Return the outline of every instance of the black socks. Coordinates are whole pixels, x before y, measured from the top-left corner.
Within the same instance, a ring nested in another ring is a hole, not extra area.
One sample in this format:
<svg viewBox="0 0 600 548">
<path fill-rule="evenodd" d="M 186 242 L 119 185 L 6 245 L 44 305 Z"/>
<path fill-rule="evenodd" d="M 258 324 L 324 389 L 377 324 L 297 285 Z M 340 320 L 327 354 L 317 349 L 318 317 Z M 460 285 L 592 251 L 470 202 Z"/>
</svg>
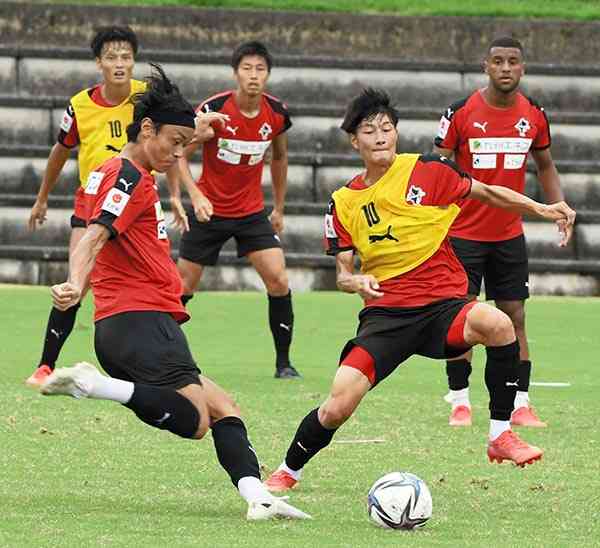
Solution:
<svg viewBox="0 0 600 548">
<path fill-rule="evenodd" d="M 78 303 L 65 311 L 52 307 L 48 320 L 45 338 L 40 365 L 46 365 L 53 369 L 63 346 L 73 329 L 77 312 L 82 304 Z"/>
<path fill-rule="evenodd" d="M 268 295 L 269 307 L 269 324 L 273 337 L 276 353 L 276 367 L 279 369 L 290 366 L 289 351 L 292 339 L 293 325 L 294 317 L 292 308 L 291 291 L 285 296 L 276 297 Z"/>
<path fill-rule="evenodd" d="M 530 383 L 531 369 L 532 365 L 530 360 L 521 360 L 519 367 L 519 383 L 518 390 L 522 392 L 528 392 Z"/>
<path fill-rule="evenodd" d="M 212 433 L 214 444 L 218 459 L 221 465 L 229 475 L 234 486 L 237 487 L 238 483 L 241 478 L 250 476 L 260 479 L 259 465 L 256 454 L 248 438 L 245 426 L 241 418 L 230 416 L 219 420 L 212 425 Z"/>
<path fill-rule="evenodd" d="M 173 389 L 135 383 L 133 395 L 130 400 L 125 406 L 132 410 L 140 420 L 151 426 L 165 430 L 184 438 L 194 438 L 200 423 L 200 414 L 196 407 L 186 398 Z"/>
<path fill-rule="evenodd" d="M 286 455 L 285 462 L 288 467 L 296 471 L 302 469 L 307 462 L 322 449 L 329 445 L 337 429 L 329 430 L 322 426 L 318 418 L 318 409 L 314 409 L 303 419 L 289 448 Z"/>
<path fill-rule="evenodd" d="M 446 360 L 446 372 L 448 379 L 448 385 L 450 390 L 461 390 L 467 388 L 469 385 L 469 377 L 472 371 L 471 363 L 466 359 L 462 359 L 458 360 Z"/>
<path fill-rule="evenodd" d="M 485 369 L 485 382 L 490 395 L 490 419 L 505 421 L 509 420 L 514 407 L 514 402 L 519 382 L 519 346 L 517 341 L 503 346 L 486 347 L 487 359 Z"/>
</svg>

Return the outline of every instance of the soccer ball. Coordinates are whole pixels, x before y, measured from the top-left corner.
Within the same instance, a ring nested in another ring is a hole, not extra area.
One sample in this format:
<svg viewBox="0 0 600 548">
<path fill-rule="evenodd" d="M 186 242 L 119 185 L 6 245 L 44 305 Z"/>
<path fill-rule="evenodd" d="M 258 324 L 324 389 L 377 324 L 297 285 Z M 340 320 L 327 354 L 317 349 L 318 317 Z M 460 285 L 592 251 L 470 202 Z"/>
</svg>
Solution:
<svg viewBox="0 0 600 548">
<path fill-rule="evenodd" d="M 371 519 L 376 525 L 385 528 L 410 530 L 416 528 L 421 527 L 428 521 L 432 514 L 432 500 L 430 492 L 425 482 L 415 475 L 407 472 L 394 472 L 386 475 L 377 480 L 371 488 L 368 494 L 368 512 Z"/>
</svg>

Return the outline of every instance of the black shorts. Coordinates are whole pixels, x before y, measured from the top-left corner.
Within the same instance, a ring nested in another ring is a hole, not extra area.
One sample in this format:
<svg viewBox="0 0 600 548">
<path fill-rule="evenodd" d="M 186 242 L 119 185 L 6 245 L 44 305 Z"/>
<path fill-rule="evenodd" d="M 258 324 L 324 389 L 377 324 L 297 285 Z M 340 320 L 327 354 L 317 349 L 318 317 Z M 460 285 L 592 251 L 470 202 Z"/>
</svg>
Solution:
<svg viewBox="0 0 600 548">
<path fill-rule="evenodd" d="M 95 325 L 95 350 L 99 361 L 105 371 L 112 377 L 128 381 L 162 387 L 178 389 L 190 384 L 201 384 L 199 379 L 200 371 L 197 367 L 192 356 L 184 333 L 179 325 L 169 313 L 154 311 L 137 311 L 121 313 L 98 321 Z"/>
<path fill-rule="evenodd" d="M 281 248 L 281 243 L 271 224 L 265 210 L 245 217 L 236 218 L 213 217 L 206 223 L 201 223 L 196 218 L 192 209 L 188 209 L 187 213 L 191 229 L 183 234 L 180 243 L 179 256 L 184 259 L 202 265 L 216 265 L 220 251 L 226 241 L 233 237 L 236 241 L 238 257 L 242 257 L 253 251 L 274 248 Z"/>
<path fill-rule="evenodd" d="M 529 298 L 529 281 L 528 258 L 525 236 L 521 235 L 509 240 L 490 242 L 477 241 L 458 238 L 450 238 L 454 251 L 465 268 L 469 282 L 468 294 L 473 295 L 479 295 L 483 278 L 485 282 L 486 299 L 500 301 L 524 300 Z"/>
<path fill-rule="evenodd" d="M 356 337 L 348 341 L 341 354 L 340 365 L 354 346 L 362 347 L 373 357 L 375 364 L 375 380 L 373 387 L 391 374 L 399 365 L 413 355 L 418 355 L 436 359 L 454 358 L 464 353 L 469 347 L 456 348 L 448 345 L 446 341 L 448 332 L 454 320 L 464 306 L 470 303 L 465 299 L 449 299 L 430 304 L 422 307 L 408 308 L 368 307 L 362 310 L 359 315 L 359 325 Z"/>
</svg>

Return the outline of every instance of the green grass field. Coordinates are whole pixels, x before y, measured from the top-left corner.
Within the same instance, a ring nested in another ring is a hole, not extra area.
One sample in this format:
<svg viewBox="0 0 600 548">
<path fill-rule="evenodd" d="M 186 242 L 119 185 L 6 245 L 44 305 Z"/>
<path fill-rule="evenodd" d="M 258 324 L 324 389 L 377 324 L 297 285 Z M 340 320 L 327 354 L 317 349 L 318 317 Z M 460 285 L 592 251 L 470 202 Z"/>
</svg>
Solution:
<svg viewBox="0 0 600 548">
<path fill-rule="evenodd" d="M 392 13 L 397 15 L 426 16 L 430 15 L 471 16 L 536 17 L 591 20 L 600 19 L 600 6 L 597 0 L 490 0 L 485 2 L 478 0 L 101 0 L 33 0 L 45 3 L 72 4 L 103 4 L 126 5 L 215 7 L 222 8 L 267 9 L 277 10 L 368 13 Z"/>
<path fill-rule="evenodd" d="M 22 385 L 38 358 L 49 305 L 48 289 L 0 286 L 3 364 L 0 380 L 0 502 L 0 547 L 108 546 L 113 547 L 285 547 L 294 546 L 369 547 L 373 546 L 452 547 L 563 547 L 600 545 L 599 432 L 598 324 L 600 299 L 533 299 L 529 305 L 529 329 L 535 364 L 534 381 L 571 382 L 571 388 L 533 388 L 533 399 L 549 429 L 521 431 L 527 440 L 546 449 L 543 461 L 523 470 L 510 465 L 489 465 L 484 451 L 487 428 L 487 397 L 483 384 L 483 352 L 476 354 L 472 393 L 475 416 L 474 428 L 454 430 L 447 426 L 448 405 L 441 400 L 446 388 L 443 364 L 414 358 L 366 398 L 358 413 L 339 432 L 334 441 L 381 438 L 384 444 L 332 444 L 307 467 L 302 484 L 292 494 L 292 502 L 315 516 L 312 522 L 246 523 L 245 506 L 216 462 L 210 437 L 200 442 L 186 441 L 145 426 L 124 408 L 110 402 L 43 397 Z M 267 473 L 279 464 L 299 420 L 325 397 L 342 344 L 352 335 L 360 302 L 353 296 L 329 293 L 298 294 L 295 298 L 296 317 L 294 363 L 306 377 L 299 382 L 274 380 L 270 334 L 266 328 L 265 296 L 255 293 L 211 293 L 198 295 L 191 303 L 193 318 L 185 327 L 194 353 L 204 372 L 232 392 L 242 407 L 253 442 Z M 366 493 L 376 478 L 395 469 L 415 472 L 430 485 L 435 513 L 425 529 L 412 533 L 380 530 L 370 525 L 366 513 Z M 79 324 L 64 349 L 62 363 L 93 360 L 91 308 L 89 299 L 79 315 Z"/>
</svg>

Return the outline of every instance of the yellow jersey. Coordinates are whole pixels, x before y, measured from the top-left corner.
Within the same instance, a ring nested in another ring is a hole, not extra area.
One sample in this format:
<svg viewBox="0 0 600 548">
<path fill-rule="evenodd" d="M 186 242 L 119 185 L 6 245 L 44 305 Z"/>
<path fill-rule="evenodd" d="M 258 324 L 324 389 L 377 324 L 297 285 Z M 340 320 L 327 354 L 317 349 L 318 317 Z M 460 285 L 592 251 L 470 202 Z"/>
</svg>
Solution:
<svg viewBox="0 0 600 548">
<path fill-rule="evenodd" d="M 95 102 L 90 95 L 90 89 L 83 90 L 71 98 L 70 105 L 73 117 L 76 121 L 79 138 L 79 149 L 78 156 L 79 178 L 81 186 L 85 188 L 89 173 L 109 159 L 119 154 L 127 142 L 126 128 L 133 121 L 133 111 L 134 107 L 130 100 L 132 95 L 146 91 L 146 83 L 138 80 L 131 80 L 131 91 L 129 97 L 117 106 L 102 106 Z M 68 108 L 61 124 L 61 130 L 68 132 L 72 122 L 69 118 L 69 110 Z"/>
<path fill-rule="evenodd" d="M 385 174 L 375 184 L 363 189 L 341 188 L 335 191 L 332 196 L 338 220 L 350 236 L 361 261 L 361 271 L 365 274 L 371 274 L 380 282 L 411 271 L 432 257 L 445 240 L 452 223 L 461 209 L 454 203 L 442 206 L 421 205 L 421 189 L 417 187 L 408 188 L 410 177 L 421 154 L 399 154 Z"/>
</svg>

